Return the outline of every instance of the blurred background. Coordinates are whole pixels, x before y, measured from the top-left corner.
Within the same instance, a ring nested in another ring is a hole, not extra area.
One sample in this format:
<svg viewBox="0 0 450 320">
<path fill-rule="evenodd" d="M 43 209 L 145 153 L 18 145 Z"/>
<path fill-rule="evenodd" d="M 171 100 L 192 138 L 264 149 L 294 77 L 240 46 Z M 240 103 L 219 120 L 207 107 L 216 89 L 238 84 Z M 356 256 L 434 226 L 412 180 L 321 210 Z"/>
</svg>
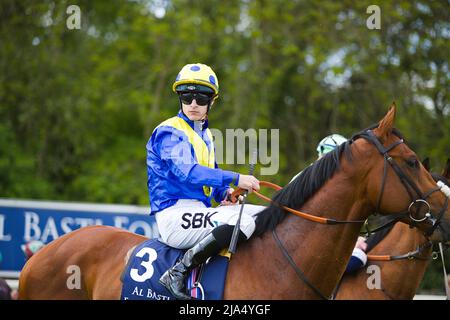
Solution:
<svg viewBox="0 0 450 320">
<path fill-rule="evenodd" d="M 433 170 L 440 172 L 450 154 L 449 59 L 450 34 L 449 1 L 379 1 L 381 28 L 372 30 L 367 27 L 369 1 L 234 0 L 222 1 L 157 0 L 115 1 L 22 1 L 2 0 L 0 4 L 0 197 L 148 205 L 145 145 L 155 125 L 178 112 L 178 99 L 170 89 L 179 70 L 187 63 L 200 62 L 211 66 L 219 77 L 220 95 L 210 114 L 211 127 L 220 129 L 233 128 L 280 128 L 280 169 L 277 175 L 262 178 L 284 185 L 299 171 L 317 158 L 315 147 L 323 137 L 331 133 L 339 133 L 347 137 L 381 119 L 393 100 L 398 105 L 396 124 L 420 158 L 430 157 Z M 438 259 L 428 270 L 421 289 L 442 292 L 442 268 Z M 81 29 L 69 29 L 67 8 L 74 3 L 80 8 Z M 242 165 L 222 165 L 226 169 L 247 173 L 248 168 Z"/>
</svg>

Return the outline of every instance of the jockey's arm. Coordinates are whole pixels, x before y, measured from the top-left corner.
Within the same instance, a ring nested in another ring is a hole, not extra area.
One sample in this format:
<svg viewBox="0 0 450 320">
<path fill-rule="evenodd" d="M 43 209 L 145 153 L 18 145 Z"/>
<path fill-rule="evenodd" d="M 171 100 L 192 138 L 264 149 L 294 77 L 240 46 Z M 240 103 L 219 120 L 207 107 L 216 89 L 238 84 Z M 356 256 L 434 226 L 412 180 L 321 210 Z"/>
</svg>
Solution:
<svg viewBox="0 0 450 320">
<path fill-rule="evenodd" d="M 239 181 L 239 174 L 231 171 L 224 170 L 217 168 L 210 168 L 199 164 L 196 159 L 190 143 L 184 135 L 178 135 L 178 138 L 174 138 L 174 132 L 164 132 L 157 137 L 157 150 L 159 150 L 160 158 L 168 163 L 169 169 L 176 177 L 180 183 L 187 183 L 195 185 L 204 185 L 219 189 L 218 197 L 221 191 L 222 194 L 230 183 L 237 185 Z"/>
<path fill-rule="evenodd" d="M 228 184 L 227 186 L 216 188 L 213 189 L 213 197 L 216 202 L 219 203 L 224 200 L 225 200 L 227 196 L 230 189 L 233 190 Z M 238 185 L 239 181 L 239 174 L 234 184 L 237 185 Z M 216 169 L 220 169 L 217 164 L 218 163 L 215 163 L 215 167 Z"/>
<path fill-rule="evenodd" d="M 358 239 L 354 249 L 353 250 L 352 255 L 350 259 L 346 268 L 345 273 L 351 273 L 355 272 L 367 264 L 367 255 L 365 251 L 367 250 L 367 243 L 366 243 L 364 238 L 362 237 L 358 237 Z"/>
</svg>

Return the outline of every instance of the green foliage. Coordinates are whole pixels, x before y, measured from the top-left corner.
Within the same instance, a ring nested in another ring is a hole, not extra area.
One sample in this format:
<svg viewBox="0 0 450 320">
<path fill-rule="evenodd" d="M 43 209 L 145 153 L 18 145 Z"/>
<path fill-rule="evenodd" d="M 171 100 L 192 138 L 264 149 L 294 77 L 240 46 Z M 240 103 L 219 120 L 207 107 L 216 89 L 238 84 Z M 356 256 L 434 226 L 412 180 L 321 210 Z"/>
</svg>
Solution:
<svg viewBox="0 0 450 320">
<path fill-rule="evenodd" d="M 145 175 L 145 159 L 142 155 L 142 150 L 145 150 L 145 143 L 139 140 L 127 138 L 122 136 L 111 146 L 103 151 L 98 153 L 98 156 L 82 163 L 80 171 L 78 175 L 68 187 L 68 193 L 73 198 L 81 199 L 92 202 L 123 203 L 139 204 L 143 205 L 148 204 L 148 196 Z"/>
<path fill-rule="evenodd" d="M 449 86 L 449 30 L 447 1 L 412 1 L 381 2 L 381 30 L 369 30 L 366 25 L 368 3 L 351 1 L 256 0 L 204 1 L 177 0 L 169 1 L 78 1 L 81 11 L 81 30 L 69 30 L 66 26 L 68 0 L 23 1 L 3 0 L 0 6 L 0 197 L 140 204 L 148 205 L 146 183 L 145 144 L 156 125 L 177 112 L 178 102 L 171 90 L 171 85 L 181 67 L 189 62 L 201 62 L 211 65 L 219 77 L 221 94 L 210 115 L 211 126 L 223 130 L 227 128 L 280 128 L 280 170 L 276 176 L 262 178 L 284 185 L 290 178 L 316 158 L 315 147 L 323 136 L 335 132 L 348 136 L 379 120 L 394 99 L 398 106 L 397 125 L 421 158 L 430 157 L 438 170 L 450 155 L 450 111 L 447 93 Z M 241 165 L 224 165 L 225 169 L 246 172 L 247 168 Z"/>
</svg>

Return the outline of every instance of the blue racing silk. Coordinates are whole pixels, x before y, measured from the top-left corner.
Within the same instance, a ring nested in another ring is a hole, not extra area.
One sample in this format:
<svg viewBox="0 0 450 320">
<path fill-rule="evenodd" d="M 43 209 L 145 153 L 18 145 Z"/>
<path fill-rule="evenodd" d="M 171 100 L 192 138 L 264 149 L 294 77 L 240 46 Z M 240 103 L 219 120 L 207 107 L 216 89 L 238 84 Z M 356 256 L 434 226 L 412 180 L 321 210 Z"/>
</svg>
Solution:
<svg viewBox="0 0 450 320">
<path fill-rule="evenodd" d="M 219 169 L 215 157 L 212 135 L 208 127 L 208 121 L 191 121 L 180 111 L 178 115 L 163 122 L 155 128 L 147 144 L 147 170 L 148 178 L 147 183 L 149 194 L 152 215 L 173 205 L 180 199 L 194 199 L 202 201 L 207 207 L 211 207 L 212 197 L 217 202 L 223 201 L 230 183 L 237 185 L 239 180 L 239 173 Z"/>
<path fill-rule="evenodd" d="M 355 272 L 366 265 L 367 261 L 367 255 L 364 251 L 359 248 L 354 248 L 352 255 L 346 267 L 345 274 L 350 274 Z"/>
</svg>

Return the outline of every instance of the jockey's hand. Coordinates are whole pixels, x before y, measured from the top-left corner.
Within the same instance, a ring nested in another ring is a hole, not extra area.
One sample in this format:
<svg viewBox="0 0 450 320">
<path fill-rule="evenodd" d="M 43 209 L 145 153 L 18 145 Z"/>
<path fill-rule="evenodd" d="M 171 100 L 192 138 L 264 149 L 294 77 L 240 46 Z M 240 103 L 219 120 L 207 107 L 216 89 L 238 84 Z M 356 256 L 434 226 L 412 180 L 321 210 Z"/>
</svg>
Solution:
<svg viewBox="0 0 450 320">
<path fill-rule="evenodd" d="M 365 253 L 367 248 L 367 243 L 365 242 L 366 240 L 364 237 L 360 236 L 359 236 L 356 243 L 355 248 L 358 248 L 364 251 Z"/>
<path fill-rule="evenodd" d="M 253 176 L 240 174 L 238 186 L 239 187 L 243 189 L 246 189 L 250 193 L 254 190 L 258 191 L 260 189 L 259 180 Z"/>
<path fill-rule="evenodd" d="M 229 188 L 228 190 L 227 188 L 227 192 L 224 199 L 220 202 L 220 205 L 223 206 L 238 204 L 236 203 L 238 202 L 234 203 L 231 201 L 231 195 L 234 191 L 234 189 L 233 188 Z M 238 196 L 238 201 L 242 202 L 243 200 L 243 196 Z"/>
</svg>

